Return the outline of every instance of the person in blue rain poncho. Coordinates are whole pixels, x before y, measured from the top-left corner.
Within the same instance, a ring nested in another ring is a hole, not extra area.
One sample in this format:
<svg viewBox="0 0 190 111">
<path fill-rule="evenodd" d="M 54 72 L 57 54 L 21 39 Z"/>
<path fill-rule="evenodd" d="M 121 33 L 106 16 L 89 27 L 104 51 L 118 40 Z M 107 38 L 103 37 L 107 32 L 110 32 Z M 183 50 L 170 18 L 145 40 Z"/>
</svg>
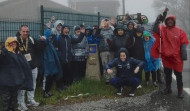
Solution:
<svg viewBox="0 0 190 111">
<path fill-rule="evenodd" d="M 147 31 L 144 31 L 143 34 L 144 51 L 145 53 L 145 68 L 144 66 L 145 74 L 146 84 L 148 85 L 150 81 L 149 79 L 150 77 L 150 72 L 152 75 L 152 81 L 154 86 L 157 87 L 156 78 L 158 68 L 159 70 L 160 64 L 160 60 L 158 59 L 154 59 L 151 55 L 151 50 L 153 45 L 155 41 L 154 37 Z"/>
<path fill-rule="evenodd" d="M 48 97 L 52 96 L 52 93 L 50 92 L 52 84 L 53 84 L 53 81 L 55 78 L 56 82 L 56 86 L 58 86 L 58 82 L 57 82 L 62 76 L 62 70 L 59 58 L 55 49 L 55 47 L 54 47 L 52 42 L 57 39 L 56 38 L 55 36 L 52 36 L 52 32 L 51 29 L 47 29 L 45 32 L 46 42 L 46 47 L 44 51 L 44 73 L 46 78 L 46 82 L 44 94 L 44 97 Z"/>
</svg>

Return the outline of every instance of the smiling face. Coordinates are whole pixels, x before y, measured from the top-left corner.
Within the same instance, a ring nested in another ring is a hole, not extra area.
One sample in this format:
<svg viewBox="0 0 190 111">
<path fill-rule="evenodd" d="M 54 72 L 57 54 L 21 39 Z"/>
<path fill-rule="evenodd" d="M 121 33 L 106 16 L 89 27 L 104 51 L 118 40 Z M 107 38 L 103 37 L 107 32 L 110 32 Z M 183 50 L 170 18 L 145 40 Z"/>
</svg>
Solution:
<svg viewBox="0 0 190 111">
<path fill-rule="evenodd" d="M 69 27 L 65 27 L 63 30 L 63 33 L 66 35 L 68 35 L 70 30 L 69 31 Z"/>
<path fill-rule="evenodd" d="M 150 37 L 149 36 L 145 36 L 144 39 L 145 41 L 149 41 Z"/>
<path fill-rule="evenodd" d="M 173 19 L 171 18 L 170 17 L 167 21 L 168 28 L 169 27 L 173 27 L 174 25 L 175 24 Z"/>
<path fill-rule="evenodd" d="M 29 28 L 26 26 L 22 26 L 20 29 L 20 36 L 22 39 L 26 39 L 29 35 Z"/>
<path fill-rule="evenodd" d="M 120 59 L 123 63 L 126 59 L 126 53 L 125 52 L 121 52 L 120 55 Z"/>
<path fill-rule="evenodd" d="M 131 30 L 134 28 L 133 23 L 129 23 L 128 25 L 128 29 Z"/>
<path fill-rule="evenodd" d="M 124 35 L 124 30 L 122 29 L 118 29 L 118 35 L 120 36 Z"/>
<path fill-rule="evenodd" d="M 138 37 L 141 37 L 142 36 L 142 32 L 138 32 L 136 33 Z"/>
<path fill-rule="evenodd" d="M 16 41 L 12 41 L 14 42 L 9 43 L 10 47 L 14 48 L 12 49 L 15 50 L 16 50 L 17 46 L 17 42 Z"/>
<path fill-rule="evenodd" d="M 75 33 L 76 35 L 80 35 L 80 30 L 76 30 Z"/>
<path fill-rule="evenodd" d="M 57 31 L 61 33 L 62 25 L 61 23 L 56 27 Z"/>
</svg>

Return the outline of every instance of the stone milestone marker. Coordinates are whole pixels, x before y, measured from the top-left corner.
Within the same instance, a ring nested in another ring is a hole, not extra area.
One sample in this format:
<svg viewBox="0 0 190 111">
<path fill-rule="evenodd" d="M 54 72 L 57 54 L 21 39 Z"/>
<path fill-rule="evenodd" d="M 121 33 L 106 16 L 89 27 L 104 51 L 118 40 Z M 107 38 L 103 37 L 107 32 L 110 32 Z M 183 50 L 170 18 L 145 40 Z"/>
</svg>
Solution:
<svg viewBox="0 0 190 111">
<path fill-rule="evenodd" d="M 96 80 L 100 80 L 100 71 L 99 60 L 98 49 L 96 44 L 89 44 L 89 56 L 87 60 L 86 69 L 86 78 Z"/>
</svg>

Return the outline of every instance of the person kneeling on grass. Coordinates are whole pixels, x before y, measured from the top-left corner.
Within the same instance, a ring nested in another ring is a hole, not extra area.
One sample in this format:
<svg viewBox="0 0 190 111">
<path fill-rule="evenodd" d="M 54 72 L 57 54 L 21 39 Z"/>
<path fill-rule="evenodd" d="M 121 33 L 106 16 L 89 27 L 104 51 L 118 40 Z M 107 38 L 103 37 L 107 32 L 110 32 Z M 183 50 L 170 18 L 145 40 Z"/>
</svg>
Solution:
<svg viewBox="0 0 190 111">
<path fill-rule="evenodd" d="M 114 59 L 113 61 L 105 65 L 105 68 L 108 74 L 113 72 L 112 71 L 110 68 L 115 67 L 117 68 L 117 72 L 116 77 L 115 77 L 110 80 L 110 84 L 116 88 L 117 90 L 117 95 L 122 95 L 122 86 L 126 85 L 132 87 L 130 91 L 129 96 L 134 96 L 135 89 L 137 88 L 140 83 L 140 80 L 134 75 L 139 73 L 140 68 L 143 68 L 144 62 L 133 58 L 132 57 L 128 57 L 128 52 L 126 48 L 121 48 L 119 52 L 119 57 Z"/>
</svg>

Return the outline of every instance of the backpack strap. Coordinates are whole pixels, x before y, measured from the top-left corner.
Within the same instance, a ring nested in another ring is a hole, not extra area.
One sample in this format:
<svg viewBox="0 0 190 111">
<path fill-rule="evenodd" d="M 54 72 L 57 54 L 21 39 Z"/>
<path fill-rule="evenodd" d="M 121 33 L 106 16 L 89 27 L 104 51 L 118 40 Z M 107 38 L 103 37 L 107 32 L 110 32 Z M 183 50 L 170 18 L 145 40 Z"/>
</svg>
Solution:
<svg viewBox="0 0 190 111">
<path fill-rule="evenodd" d="M 29 37 L 33 44 L 34 44 L 34 39 L 31 37 Z"/>
</svg>

